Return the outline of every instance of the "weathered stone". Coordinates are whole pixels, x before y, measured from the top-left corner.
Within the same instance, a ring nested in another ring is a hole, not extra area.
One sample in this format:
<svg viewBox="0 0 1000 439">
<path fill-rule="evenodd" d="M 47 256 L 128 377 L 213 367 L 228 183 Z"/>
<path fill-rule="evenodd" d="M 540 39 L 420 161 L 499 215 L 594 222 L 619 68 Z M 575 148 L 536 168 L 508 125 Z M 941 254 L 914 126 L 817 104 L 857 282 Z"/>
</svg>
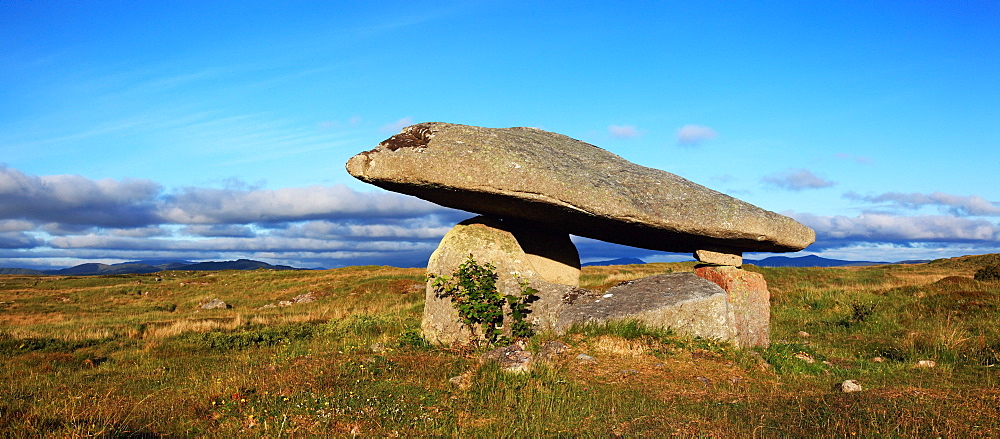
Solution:
<svg viewBox="0 0 1000 439">
<path fill-rule="evenodd" d="M 227 309 L 232 308 L 232 306 L 217 298 L 201 305 L 201 309 L 209 310 L 214 309 Z"/>
<path fill-rule="evenodd" d="M 480 359 L 480 363 L 497 363 L 502 370 L 515 373 L 523 373 L 531 370 L 533 363 L 533 355 L 530 351 L 525 351 L 523 343 L 515 343 L 511 345 L 494 349 L 482 355 Z"/>
<path fill-rule="evenodd" d="M 574 298 L 569 306 L 562 310 L 556 325 L 556 330 L 564 330 L 576 323 L 597 322 L 631 319 L 637 320 L 651 327 L 670 328 L 682 334 L 726 341 L 733 340 L 732 320 L 726 293 L 717 285 L 690 273 L 675 273 L 656 275 L 623 283 L 610 289 L 603 295 L 592 294 Z"/>
<path fill-rule="evenodd" d="M 428 262 L 427 273 L 436 276 L 450 276 L 471 256 L 480 264 L 490 263 L 494 266 L 498 275 L 497 287 L 503 295 L 519 295 L 521 291 L 520 281 L 529 282 L 538 292 L 539 299 L 532 303 L 528 320 L 540 328 L 551 327 L 562 304 L 562 297 L 578 285 L 580 265 L 578 253 L 567 234 L 523 227 L 513 222 L 480 217 L 462 222 L 446 234 Z M 448 344 L 467 341 L 472 334 L 462 325 L 450 298 L 440 296 L 428 281 L 422 326 L 423 337 L 431 342 Z"/>
<path fill-rule="evenodd" d="M 362 180 L 389 190 L 410 194 L 442 205 L 502 218 L 521 219 L 578 235 L 620 244 L 662 251 L 691 252 L 705 249 L 725 253 L 748 251 L 784 252 L 800 250 L 814 241 L 815 235 L 811 229 L 787 217 L 760 208 L 696 184 L 670 173 L 637 165 L 598 147 L 561 135 L 533 128 L 494 129 L 442 123 L 423 123 L 408 127 L 370 151 L 353 156 L 347 163 L 348 172 Z"/>
<path fill-rule="evenodd" d="M 857 392 L 863 390 L 859 382 L 855 380 L 846 380 L 839 383 L 834 384 L 834 392 L 847 393 Z"/>
<path fill-rule="evenodd" d="M 769 322 L 770 318 L 770 295 L 763 275 L 728 266 L 703 266 L 695 268 L 695 274 L 713 282 L 725 290 L 728 296 L 732 321 L 735 332 L 735 344 L 740 347 L 768 346 L 770 342 Z"/>
<path fill-rule="evenodd" d="M 738 267 L 742 265 L 742 252 L 731 253 L 727 253 L 704 250 L 698 250 L 693 253 L 695 257 L 700 263 L 729 266 L 734 266 Z"/>
</svg>

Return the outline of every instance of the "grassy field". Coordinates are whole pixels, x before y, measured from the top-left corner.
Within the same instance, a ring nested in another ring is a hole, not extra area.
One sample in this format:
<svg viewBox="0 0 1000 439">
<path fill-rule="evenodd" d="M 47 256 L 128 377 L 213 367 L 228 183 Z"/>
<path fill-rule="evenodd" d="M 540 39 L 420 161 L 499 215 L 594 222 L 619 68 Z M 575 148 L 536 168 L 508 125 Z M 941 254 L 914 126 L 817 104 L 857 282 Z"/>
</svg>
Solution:
<svg viewBox="0 0 1000 439">
<path fill-rule="evenodd" d="M 745 268 L 765 274 L 772 294 L 772 347 L 747 352 L 707 340 L 689 339 L 628 324 L 578 328 L 566 335 L 537 334 L 529 343 L 534 348 L 556 338 L 573 347 L 567 354 L 526 374 L 512 375 L 478 363 L 476 352 L 427 345 L 418 335 L 423 297 L 423 270 L 367 266 L 321 271 L 182 272 L 96 277 L 0 276 L 0 437 L 368 436 L 565 437 L 649 436 L 760 437 L 813 436 L 1000 437 L 1000 283 L 973 281 L 973 272 L 986 264 L 1000 262 L 999 254 L 912 265 L 839 268 Z M 583 268 L 582 286 L 598 290 L 651 274 L 693 270 L 690 263 Z M 833 384 L 848 379 L 858 380 L 865 390 L 846 394 L 832 391 Z M 232 305 L 231 309 L 202 310 L 198 306 L 216 297 Z M 308 293 L 317 300 L 285 306 L 269 306 Z M 464 374 L 472 385 L 460 389 L 448 380 Z M 580 352 L 598 359 L 594 364 L 574 360 Z M 935 367 L 919 367 L 921 359 L 935 362 Z"/>
</svg>

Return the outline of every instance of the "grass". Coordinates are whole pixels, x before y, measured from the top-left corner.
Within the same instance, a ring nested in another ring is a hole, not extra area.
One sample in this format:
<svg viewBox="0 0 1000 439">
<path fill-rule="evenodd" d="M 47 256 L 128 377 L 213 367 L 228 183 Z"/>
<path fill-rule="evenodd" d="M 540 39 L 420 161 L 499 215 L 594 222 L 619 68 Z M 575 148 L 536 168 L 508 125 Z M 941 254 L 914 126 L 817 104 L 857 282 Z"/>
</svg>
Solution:
<svg viewBox="0 0 1000 439">
<path fill-rule="evenodd" d="M 178 272 L 98 277 L 0 276 L 0 435 L 7 437 L 141 437 L 460 436 L 464 437 L 633 436 L 777 437 L 794 436 L 1000 436 L 1000 330 L 995 323 L 1000 312 L 1000 283 L 974 281 L 971 275 L 984 264 L 997 263 L 996 254 L 915 265 L 832 268 L 745 268 L 764 273 L 772 294 L 772 347 L 747 352 L 711 340 L 693 339 L 630 322 L 575 327 L 564 335 L 538 334 L 529 344 L 533 350 L 550 340 L 562 340 L 573 349 L 526 374 L 510 375 L 491 365 L 480 365 L 475 352 L 428 345 L 418 334 L 423 298 L 423 270 L 385 267 L 354 267 L 323 271 L 264 271 Z M 580 282 L 587 288 L 604 290 L 620 282 L 659 273 L 691 271 L 690 263 L 585 268 Z M 866 390 L 849 394 L 834 393 L 831 386 L 846 379 L 857 379 Z M 201 310 L 198 305 L 216 297 L 232 305 L 231 309 Z M 318 300 L 289 306 L 270 306 L 308 292 Z M 456 387 L 448 379 L 465 375 L 470 386 Z M 596 358 L 596 363 L 575 360 L 580 352 Z M 936 368 L 917 367 L 919 360 L 934 360 Z"/>
</svg>

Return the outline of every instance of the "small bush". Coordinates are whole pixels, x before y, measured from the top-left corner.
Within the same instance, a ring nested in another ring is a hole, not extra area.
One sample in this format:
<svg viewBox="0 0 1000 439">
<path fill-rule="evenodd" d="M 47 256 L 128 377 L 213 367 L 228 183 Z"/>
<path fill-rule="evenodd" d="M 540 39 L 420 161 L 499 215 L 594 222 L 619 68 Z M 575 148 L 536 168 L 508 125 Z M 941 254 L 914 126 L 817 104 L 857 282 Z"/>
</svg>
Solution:
<svg viewBox="0 0 1000 439">
<path fill-rule="evenodd" d="M 978 270 L 974 275 L 974 279 L 978 281 L 1000 281 L 1000 265 L 992 264 L 993 265 L 988 265 Z"/>
</svg>

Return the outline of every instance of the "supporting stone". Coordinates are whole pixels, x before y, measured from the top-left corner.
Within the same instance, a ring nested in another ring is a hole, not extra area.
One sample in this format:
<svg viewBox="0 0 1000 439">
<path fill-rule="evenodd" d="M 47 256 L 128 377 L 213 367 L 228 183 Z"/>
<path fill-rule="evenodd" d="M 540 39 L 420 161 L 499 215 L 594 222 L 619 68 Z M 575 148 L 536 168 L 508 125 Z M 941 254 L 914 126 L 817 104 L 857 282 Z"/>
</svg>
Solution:
<svg viewBox="0 0 1000 439">
<path fill-rule="evenodd" d="M 706 250 L 698 250 L 694 252 L 694 257 L 701 263 L 708 264 L 739 267 L 743 264 L 742 252 L 721 252 Z"/>
<path fill-rule="evenodd" d="M 769 326 L 770 314 L 770 295 L 763 274 L 749 272 L 733 266 L 700 266 L 695 268 L 695 274 L 715 283 L 727 292 L 735 335 L 734 341 L 737 346 L 743 348 L 760 346 L 765 348 L 770 342 Z"/>
<path fill-rule="evenodd" d="M 450 276 L 471 256 L 480 264 L 494 264 L 498 277 L 497 287 L 502 294 L 519 295 L 521 281 L 531 281 L 538 291 L 540 299 L 531 304 L 529 320 L 543 327 L 555 317 L 564 290 L 570 290 L 579 284 L 580 263 L 578 253 L 568 234 L 549 231 L 543 228 L 534 228 L 514 222 L 480 216 L 461 222 L 447 233 L 431 256 L 427 268 L 428 275 Z M 462 326 L 450 298 L 439 296 L 428 281 L 423 319 L 421 326 L 424 338 L 432 342 L 447 344 L 469 341 L 470 332 Z"/>
</svg>

